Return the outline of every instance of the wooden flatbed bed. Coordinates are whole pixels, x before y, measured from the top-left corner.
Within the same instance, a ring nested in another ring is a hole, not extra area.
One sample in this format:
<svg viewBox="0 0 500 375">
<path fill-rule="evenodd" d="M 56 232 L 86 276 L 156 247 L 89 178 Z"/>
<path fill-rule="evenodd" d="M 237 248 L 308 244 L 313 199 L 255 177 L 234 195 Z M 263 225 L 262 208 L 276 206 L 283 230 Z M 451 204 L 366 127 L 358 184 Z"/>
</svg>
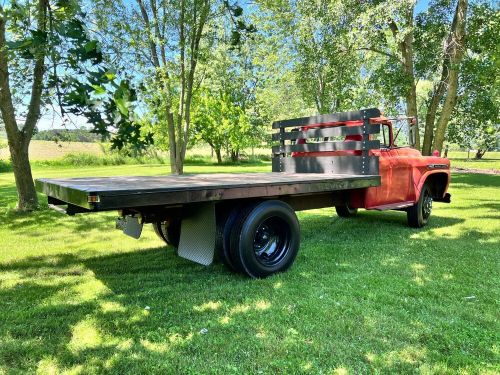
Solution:
<svg viewBox="0 0 500 375">
<path fill-rule="evenodd" d="M 299 173 L 287 173 L 272 172 L 266 173 L 207 174 L 152 176 L 100 177 L 53 179 L 36 179 L 37 190 L 47 195 L 53 204 L 70 204 L 75 212 L 91 212 L 153 206 L 170 206 L 190 203 L 249 198 L 265 198 L 300 195 L 370 187 L 380 185 L 380 176 L 373 175 Z"/>
<path fill-rule="evenodd" d="M 144 224 L 151 223 L 159 237 L 176 248 L 179 256 L 207 266 L 217 258 L 232 269 L 252 277 L 264 277 L 288 269 L 293 262 L 300 246 L 300 227 L 295 211 L 327 207 L 334 207 L 347 215 L 354 209 L 349 206 L 349 198 L 352 191 L 381 185 L 378 156 L 370 155 L 369 150 L 381 147 L 379 141 L 370 140 L 369 136 L 380 132 L 380 126 L 376 121 L 372 124 L 371 119 L 381 117 L 378 108 L 358 111 L 316 116 L 276 122 L 272 126 L 279 131 L 272 137 L 279 144 L 273 147 L 272 173 L 214 174 L 72 178 L 36 180 L 37 190 L 47 195 L 49 206 L 70 215 L 80 213 L 119 210 L 116 227 L 133 238 L 139 238 Z M 309 157 L 306 153 L 323 151 L 340 152 L 329 156 Z M 357 140 L 346 139 L 355 135 Z"/>
</svg>

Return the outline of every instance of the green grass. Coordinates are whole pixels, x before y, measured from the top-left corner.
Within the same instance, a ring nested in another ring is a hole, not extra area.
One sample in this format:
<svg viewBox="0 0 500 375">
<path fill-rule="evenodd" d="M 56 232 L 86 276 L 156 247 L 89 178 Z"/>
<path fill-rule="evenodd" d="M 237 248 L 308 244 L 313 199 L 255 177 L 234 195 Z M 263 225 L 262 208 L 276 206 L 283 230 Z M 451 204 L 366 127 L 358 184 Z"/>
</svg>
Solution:
<svg viewBox="0 0 500 375">
<path fill-rule="evenodd" d="M 448 154 L 452 167 L 456 168 L 477 169 L 481 169 L 500 170 L 500 152 L 486 152 L 482 159 L 474 159 L 475 152 L 470 152 L 470 159 L 467 158 L 467 152 L 457 151 L 450 151 Z"/>
<path fill-rule="evenodd" d="M 299 213 L 302 230 L 302 245 L 295 264 L 289 272 L 261 280 L 252 280 L 232 273 L 220 265 L 203 267 L 177 257 L 156 238 L 151 228 L 146 228 L 140 241 L 134 240 L 113 229 L 115 213 L 108 213 L 67 217 L 45 209 L 30 215 L 16 213 L 13 209 L 16 197 L 12 173 L 1 173 L 0 181 L 0 373 L 232 373 L 237 374 L 312 373 L 499 373 L 500 348 L 499 302 L 500 176 L 455 174 L 451 187 L 453 204 L 435 204 L 431 225 L 421 230 L 408 229 L 402 212 L 361 212 L 356 219 L 338 219 L 330 208 Z M 146 175 L 166 173 L 168 168 L 162 165 L 73 168 L 35 167 L 35 177 L 71 176 Z M 187 172 L 252 172 L 269 170 L 269 165 L 223 166 L 219 167 L 196 165 L 186 167 Z"/>
</svg>

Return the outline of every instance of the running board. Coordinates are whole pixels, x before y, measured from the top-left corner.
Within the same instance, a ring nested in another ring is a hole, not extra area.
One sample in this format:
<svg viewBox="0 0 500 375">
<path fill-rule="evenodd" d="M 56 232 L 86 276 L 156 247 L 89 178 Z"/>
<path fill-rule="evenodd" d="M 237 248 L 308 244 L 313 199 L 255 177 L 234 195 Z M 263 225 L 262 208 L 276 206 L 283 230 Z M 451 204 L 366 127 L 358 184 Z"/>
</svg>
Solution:
<svg viewBox="0 0 500 375">
<path fill-rule="evenodd" d="M 368 208 L 366 209 L 371 210 L 377 210 L 381 211 L 390 210 L 394 210 L 406 208 L 413 206 L 416 203 L 412 201 L 407 201 L 405 202 L 401 202 L 383 205 L 376 206 Z"/>
</svg>

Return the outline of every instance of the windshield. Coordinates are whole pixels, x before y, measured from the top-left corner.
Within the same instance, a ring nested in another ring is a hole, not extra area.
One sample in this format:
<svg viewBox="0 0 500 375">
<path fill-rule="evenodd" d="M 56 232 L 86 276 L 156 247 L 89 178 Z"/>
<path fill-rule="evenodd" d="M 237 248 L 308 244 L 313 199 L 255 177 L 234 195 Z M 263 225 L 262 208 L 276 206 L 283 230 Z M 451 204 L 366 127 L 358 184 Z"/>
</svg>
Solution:
<svg viewBox="0 0 500 375">
<path fill-rule="evenodd" d="M 411 147 L 410 134 L 410 128 L 411 124 L 410 120 L 405 118 L 406 119 L 398 119 L 392 120 L 393 125 L 394 143 L 394 147 Z"/>
</svg>

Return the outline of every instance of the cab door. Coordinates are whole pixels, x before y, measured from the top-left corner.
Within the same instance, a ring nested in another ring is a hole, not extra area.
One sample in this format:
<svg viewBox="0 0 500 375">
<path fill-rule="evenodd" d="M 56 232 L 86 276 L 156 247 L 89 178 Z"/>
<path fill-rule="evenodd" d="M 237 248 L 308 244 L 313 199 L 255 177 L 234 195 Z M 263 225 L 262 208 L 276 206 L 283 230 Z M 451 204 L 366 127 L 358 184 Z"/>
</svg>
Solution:
<svg viewBox="0 0 500 375">
<path fill-rule="evenodd" d="M 393 194 L 392 199 L 394 203 L 408 201 L 410 192 L 412 175 L 411 174 L 412 169 L 411 166 L 410 159 L 405 152 L 406 148 L 394 148 L 391 157 L 391 161 L 393 176 L 393 185 L 391 188 Z"/>
<path fill-rule="evenodd" d="M 411 173 L 411 169 L 408 162 L 408 158 L 401 154 L 399 148 L 391 148 L 390 153 L 390 160 L 392 175 L 392 180 L 389 188 L 390 192 L 389 203 L 398 203 L 407 201 L 410 187 Z"/>
<path fill-rule="evenodd" d="M 398 149 L 393 145 L 392 128 L 384 124 L 381 127 L 381 133 L 379 139 L 381 143 L 381 149 L 372 151 L 374 156 L 379 156 L 379 173 L 381 177 L 381 186 L 372 188 L 368 188 L 365 197 L 365 208 L 372 208 L 400 203 L 406 201 L 409 193 L 411 177 L 411 169 L 405 161 L 407 158 L 401 155 Z"/>
</svg>

